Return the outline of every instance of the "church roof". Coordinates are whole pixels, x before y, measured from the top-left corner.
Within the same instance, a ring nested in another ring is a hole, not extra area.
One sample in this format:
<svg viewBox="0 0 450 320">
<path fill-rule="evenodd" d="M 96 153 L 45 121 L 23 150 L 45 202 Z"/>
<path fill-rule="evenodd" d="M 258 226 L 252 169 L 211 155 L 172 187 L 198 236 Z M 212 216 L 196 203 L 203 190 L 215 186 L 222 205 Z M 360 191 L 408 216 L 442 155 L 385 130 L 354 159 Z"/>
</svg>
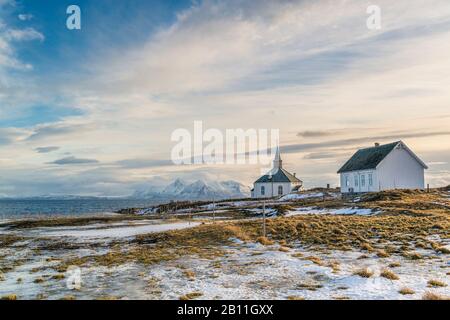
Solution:
<svg viewBox="0 0 450 320">
<path fill-rule="evenodd" d="M 279 148 L 277 145 L 275 157 L 273 163 L 273 169 L 269 172 L 258 179 L 255 183 L 279 182 L 283 182 L 302 183 L 302 181 L 287 171 L 282 167 L 282 161 Z"/>
<path fill-rule="evenodd" d="M 283 168 L 279 168 L 274 174 L 268 174 L 264 175 L 258 179 L 255 183 L 280 182 L 299 182 L 301 183 L 302 181 L 284 169 Z"/>
<path fill-rule="evenodd" d="M 381 162 L 392 150 L 398 146 L 405 149 L 423 168 L 428 169 L 427 165 L 421 160 L 401 141 L 396 141 L 396 142 L 358 150 L 339 170 L 338 173 L 361 170 L 376 169 Z"/>
<path fill-rule="evenodd" d="M 399 141 L 391 143 L 377 146 L 358 150 L 341 168 L 338 172 L 339 173 L 351 171 L 360 170 L 375 169 L 382 160 L 401 142 Z"/>
</svg>

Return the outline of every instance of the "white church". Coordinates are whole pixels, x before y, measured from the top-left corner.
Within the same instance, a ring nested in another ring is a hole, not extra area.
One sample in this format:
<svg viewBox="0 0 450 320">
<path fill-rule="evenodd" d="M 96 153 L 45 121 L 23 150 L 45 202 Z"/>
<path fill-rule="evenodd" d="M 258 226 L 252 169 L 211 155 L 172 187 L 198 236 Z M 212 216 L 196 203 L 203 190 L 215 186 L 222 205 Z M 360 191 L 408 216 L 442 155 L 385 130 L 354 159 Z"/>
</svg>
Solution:
<svg viewBox="0 0 450 320">
<path fill-rule="evenodd" d="M 349 193 L 374 192 L 392 189 L 424 189 L 425 185 L 424 178 L 424 170 L 428 168 L 426 164 L 410 149 L 401 141 L 395 142 L 383 145 L 375 144 L 375 146 L 358 150 L 341 168 L 338 172 L 340 176 L 341 193 Z"/>
<path fill-rule="evenodd" d="M 280 152 L 278 147 L 276 153 L 273 163 L 273 168 L 266 174 L 262 176 L 254 182 L 254 187 L 251 192 L 251 198 L 270 198 L 285 195 L 298 190 L 302 187 L 302 181 L 295 176 L 295 173 L 293 174 L 290 173 L 282 167 L 282 162 Z"/>
</svg>

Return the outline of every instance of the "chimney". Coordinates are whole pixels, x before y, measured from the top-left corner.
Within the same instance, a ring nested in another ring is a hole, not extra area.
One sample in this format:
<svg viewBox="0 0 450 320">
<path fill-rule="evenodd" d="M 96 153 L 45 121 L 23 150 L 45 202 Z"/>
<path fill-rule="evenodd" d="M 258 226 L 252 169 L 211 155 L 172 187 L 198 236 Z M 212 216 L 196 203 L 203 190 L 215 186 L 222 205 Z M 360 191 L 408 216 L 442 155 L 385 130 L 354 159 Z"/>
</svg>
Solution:
<svg viewBox="0 0 450 320">
<path fill-rule="evenodd" d="M 379 147 L 381 145 L 377 142 L 375 142 L 375 147 Z"/>
<path fill-rule="evenodd" d="M 293 176 L 296 177 L 296 173 L 293 173 Z"/>
</svg>

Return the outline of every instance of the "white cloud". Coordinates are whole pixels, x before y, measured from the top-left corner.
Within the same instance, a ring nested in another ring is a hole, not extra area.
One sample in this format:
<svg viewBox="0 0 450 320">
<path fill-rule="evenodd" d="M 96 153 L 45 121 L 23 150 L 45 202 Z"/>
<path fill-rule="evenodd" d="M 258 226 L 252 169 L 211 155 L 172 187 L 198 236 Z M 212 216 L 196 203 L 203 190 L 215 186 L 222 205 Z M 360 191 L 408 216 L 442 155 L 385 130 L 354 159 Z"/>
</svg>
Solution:
<svg viewBox="0 0 450 320">
<path fill-rule="evenodd" d="M 33 15 L 31 14 L 19 14 L 18 16 L 19 20 L 23 21 L 27 21 L 32 19 L 33 17 Z"/>
<path fill-rule="evenodd" d="M 32 28 L 26 28 L 24 29 L 9 29 L 5 32 L 5 36 L 7 40 L 14 41 L 28 41 L 35 40 L 44 41 L 45 39 L 44 35 L 41 33 Z"/>
<path fill-rule="evenodd" d="M 447 0 L 433 0 L 395 1 L 379 0 L 377 4 L 382 8 L 382 30 L 374 31 L 366 29 L 368 1 L 206 1 L 178 14 L 176 22 L 132 47 L 111 48 L 110 55 L 84 62 L 88 75 L 81 70 L 74 82 L 56 83 L 56 79 L 48 79 L 52 94 L 64 96 L 68 103 L 84 109 L 85 115 L 63 120 L 57 124 L 37 127 L 30 131 L 34 138 L 26 139 L 7 150 L 17 157 L 17 166 L 37 168 L 56 159 L 50 154 L 35 154 L 34 148 L 44 145 L 57 145 L 83 159 L 97 159 L 102 164 L 137 158 L 168 159 L 171 147 L 170 132 L 179 127 L 192 128 L 193 120 L 204 120 L 206 126 L 221 128 L 281 128 L 281 144 L 288 144 L 309 141 L 295 135 L 298 131 L 345 130 L 341 137 L 380 136 L 394 129 L 405 132 L 439 130 L 448 128 L 448 120 L 438 116 L 448 113 L 450 78 L 450 34 L 447 30 L 450 23 L 450 7 Z M 315 157 L 300 153 L 286 155 L 286 163 L 311 185 L 323 184 L 337 178 L 335 172 L 343 156 L 332 161 L 318 161 L 317 154 L 328 150 L 316 150 Z M 128 183 L 141 182 L 156 174 L 178 175 L 183 171 L 197 168 L 127 168 L 103 173 L 97 177 L 103 180 L 109 174 L 119 175 Z M 406 142 L 419 154 L 450 149 L 450 143 L 435 137 L 421 137 Z M 259 172 L 259 168 L 222 168 L 203 168 L 215 173 L 224 172 L 249 184 Z M 10 38 L 0 36 L 0 67 L 4 56 L 4 66 L 15 60 Z M 44 40 L 37 34 L 28 31 L 27 36 L 15 34 L 15 40 Z M 9 94 L 9 99 L 18 99 L 21 91 L 2 90 L 0 81 L 0 96 Z M 429 175 L 432 180 L 440 183 L 448 179 L 438 173 Z M 26 91 L 28 96 L 50 90 L 40 90 L 38 86 Z M 52 128 L 72 128 L 78 126 L 88 129 L 62 130 L 52 135 Z M 72 168 L 64 168 L 65 173 L 75 174 Z M 314 137 L 316 142 L 330 137 Z"/>
</svg>

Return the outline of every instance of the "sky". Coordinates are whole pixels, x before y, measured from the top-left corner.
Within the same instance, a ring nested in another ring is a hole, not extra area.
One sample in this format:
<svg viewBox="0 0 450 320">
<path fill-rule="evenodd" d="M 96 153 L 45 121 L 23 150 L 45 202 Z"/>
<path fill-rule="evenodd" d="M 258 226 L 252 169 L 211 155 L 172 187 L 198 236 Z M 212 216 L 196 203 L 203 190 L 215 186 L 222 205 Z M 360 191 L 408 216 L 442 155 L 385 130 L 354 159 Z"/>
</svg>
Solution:
<svg viewBox="0 0 450 320">
<path fill-rule="evenodd" d="M 403 0 L 391 1 L 337 0 L 261 1 L 243 0 L 175 1 L 38 0 L 0 0 L 0 196 L 23 196 L 69 194 L 105 196 L 129 195 L 135 190 L 159 187 L 175 179 L 235 180 L 250 186 L 263 170 L 259 164 L 221 165 L 176 165 L 171 162 L 172 133 L 181 127 L 193 132 L 194 121 L 202 121 L 204 128 L 227 129 L 279 129 L 279 140 L 284 167 L 302 179 L 306 188 L 339 184 L 337 170 L 359 148 L 402 140 L 427 164 L 426 182 L 435 187 L 450 184 L 450 23 L 450 4 L 448 0 Z M 68 30 L 66 8 L 74 3 L 81 8 L 81 30 Z M 381 29 L 369 29 L 366 23 L 370 4 L 381 8 Z"/>
</svg>

